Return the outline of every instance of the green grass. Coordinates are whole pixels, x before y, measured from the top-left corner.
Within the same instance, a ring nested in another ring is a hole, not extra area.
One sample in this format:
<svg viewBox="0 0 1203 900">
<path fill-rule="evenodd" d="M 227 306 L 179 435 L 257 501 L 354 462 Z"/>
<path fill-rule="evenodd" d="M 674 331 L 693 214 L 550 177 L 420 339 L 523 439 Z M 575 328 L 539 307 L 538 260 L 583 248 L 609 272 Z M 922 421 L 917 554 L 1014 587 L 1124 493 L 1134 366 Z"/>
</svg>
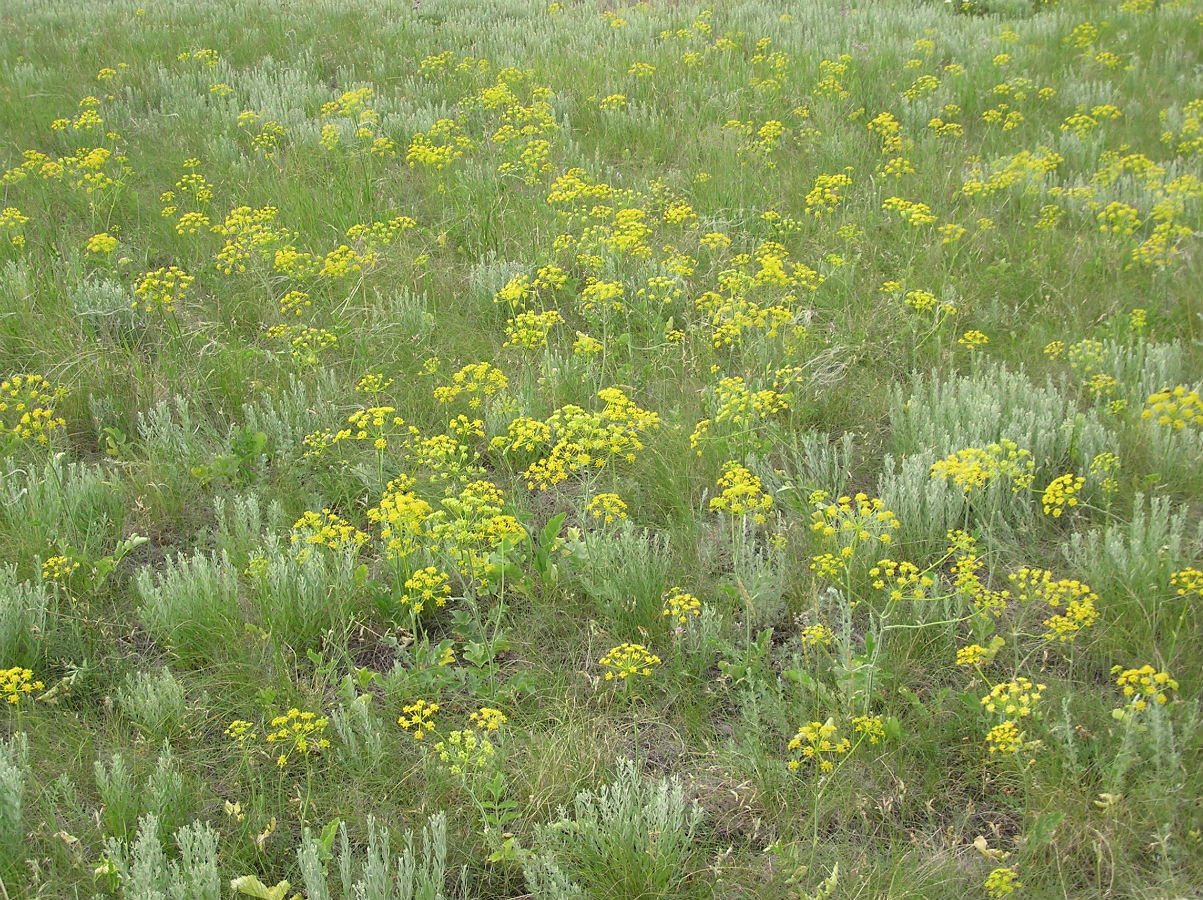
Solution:
<svg viewBox="0 0 1203 900">
<path fill-rule="evenodd" d="M 275 896 L 666 897 L 1186 897 L 1203 884 L 1203 666 L 1194 648 L 1203 589 L 1203 319 L 1198 300 L 1203 204 L 1203 5 L 1196 0 L 910 2 L 698 5 L 449 0 L 208 4 L 11 0 L 0 26 L 0 672 L 0 896 L 256 896 L 251 875 Z M 650 656 L 623 677 L 600 662 L 622 643 Z M 1118 682 L 1147 664 L 1152 693 L 1142 710 Z M 682 623 L 661 613 L 674 588 L 698 601 Z M 624 505 L 609 523 L 589 511 L 600 493 Z M 1044 489 L 1064 475 L 1075 493 L 1061 506 Z M 1021 681 L 1014 707 L 982 700 Z M 172 265 L 193 281 L 156 294 Z M 1041 588 L 1023 589 L 1024 567 L 1049 573 Z"/>
</svg>

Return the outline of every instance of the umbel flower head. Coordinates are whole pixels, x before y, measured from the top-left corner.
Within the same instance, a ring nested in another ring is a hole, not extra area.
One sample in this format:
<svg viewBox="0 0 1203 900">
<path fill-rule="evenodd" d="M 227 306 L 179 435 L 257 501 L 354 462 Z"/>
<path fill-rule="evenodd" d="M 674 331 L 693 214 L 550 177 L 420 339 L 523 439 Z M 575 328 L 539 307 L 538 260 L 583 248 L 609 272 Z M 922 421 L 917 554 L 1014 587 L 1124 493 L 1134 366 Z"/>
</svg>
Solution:
<svg viewBox="0 0 1203 900">
<path fill-rule="evenodd" d="M 319 717 L 311 711 L 301 711 L 294 706 L 284 714 L 271 719 L 270 726 L 273 730 L 266 737 L 267 743 L 278 743 L 284 746 L 277 760 L 277 764 L 281 769 L 287 765 L 293 752 L 307 758 L 311 754 L 315 754 L 331 746 L 329 740 L 322 736 L 328 724 L 328 717 Z"/>
<path fill-rule="evenodd" d="M 631 677 L 651 676 L 653 667 L 661 663 L 661 658 L 649 652 L 642 644 L 623 643 L 613 648 L 599 661 L 600 665 L 607 669 L 605 680 L 609 681 L 614 679 L 625 680 Z"/>
</svg>

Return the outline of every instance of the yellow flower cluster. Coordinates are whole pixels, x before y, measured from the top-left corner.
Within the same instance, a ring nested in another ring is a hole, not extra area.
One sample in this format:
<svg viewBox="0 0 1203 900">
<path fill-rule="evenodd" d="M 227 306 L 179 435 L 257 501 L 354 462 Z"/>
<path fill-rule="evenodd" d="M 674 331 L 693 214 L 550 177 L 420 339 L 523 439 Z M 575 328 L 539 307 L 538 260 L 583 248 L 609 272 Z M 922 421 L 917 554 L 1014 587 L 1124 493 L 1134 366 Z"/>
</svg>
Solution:
<svg viewBox="0 0 1203 900">
<path fill-rule="evenodd" d="M 548 334 L 554 326 L 564 324 L 564 319 L 559 311 L 553 309 L 542 312 L 523 311 L 508 320 L 505 327 L 506 340 L 503 347 L 516 347 L 531 350 L 547 346 Z"/>
<path fill-rule="evenodd" d="M 19 249 L 25 247 L 26 239 L 22 228 L 29 221 L 28 217 L 23 215 L 16 207 L 6 207 L 0 210 L 0 233 L 8 232 L 9 243 L 14 247 Z"/>
<path fill-rule="evenodd" d="M 483 770 L 489 767 L 495 755 L 495 748 L 483 730 L 479 735 L 475 729 L 465 729 L 451 732 L 447 739 L 436 744 L 434 750 L 451 775 L 456 776 L 465 776 L 472 772 Z"/>
<path fill-rule="evenodd" d="M 971 330 L 966 332 L 958 339 L 958 343 L 969 348 L 971 350 L 975 350 L 980 347 L 985 346 L 989 341 L 988 336 L 982 332 L 977 330 Z"/>
<path fill-rule="evenodd" d="M 432 603 L 438 607 L 444 607 L 452 592 L 447 574 L 431 565 L 415 571 L 403 584 L 405 591 L 400 601 L 409 608 L 414 616 L 420 615 L 428 604 Z"/>
<path fill-rule="evenodd" d="M 849 559 L 860 545 L 875 542 L 890 544 L 893 540 L 892 532 L 901 526 L 894 512 L 885 508 L 884 502 L 878 498 L 871 498 L 861 491 L 853 496 L 841 496 L 832 501 L 825 491 L 816 491 L 810 497 L 810 504 L 814 509 L 811 516 L 811 529 L 825 538 L 835 538 L 841 546 L 841 556 Z"/>
<path fill-rule="evenodd" d="M 834 640 L 834 635 L 830 627 L 824 624 L 815 624 L 803 627 L 800 629 L 800 640 L 804 646 L 830 646 Z"/>
<path fill-rule="evenodd" d="M 961 666 L 978 666 L 987 660 L 988 652 L 987 648 L 975 643 L 958 649 L 956 653 L 956 665 Z"/>
<path fill-rule="evenodd" d="M 65 584 L 72 574 L 80 568 L 80 563 L 66 556 L 58 555 L 47 558 L 42 565 L 42 576 L 44 582 L 56 582 L 60 584 Z"/>
<path fill-rule="evenodd" d="M 277 765 L 282 769 L 288 764 L 291 754 L 295 752 L 306 758 L 330 747 L 330 741 L 322 736 L 328 725 L 328 718 L 309 711 L 301 711 L 294 707 L 288 710 L 286 714 L 274 717 L 269 724 L 273 730 L 266 737 L 266 742 L 280 744 L 286 747 L 277 758 Z"/>
<path fill-rule="evenodd" d="M 1117 676 L 1116 684 L 1121 688 L 1130 709 L 1137 712 L 1145 710 L 1149 699 L 1153 699 L 1156 704 L 1165 705 L 1169 699 L 1168 691 L 1177 691 L 1180 684 L 1166 672 L 1156 670 L 1153 666 L 1146 664 L 1138 668 L 1126 669 L 1118 665 L 1112 667 L 1111 674 Z"/>
<path fill-rule="evenodd" d="M 976 540 L 965 531 L 958 530 L 947 533 L 951 545 L 946 552 L 954 556 L 953 568 L 954 588 L 958 595 L 968 598 L 978 610 L 990 613 L 997 617 L 1001 616 L 1011 595 L 1009 591 L 995 591 L 986 586 L 978 573 L 985 566 L 977 554 Z"/>
<path fill-rule="evenodd" d="M 684 591 L 678 587 L 673 587 L 665 596 L 663 601 L 662 616 L 675 620 L 678 625 L 685 625 L 691 616 L 696 617 L 701 615 L 701 604 L 697 597 Z"/>
<path fill-rule="evenodd" d="M 43 375 L 18 373 L 0 382 L 0 428 L 6 433 L 19 440 L 32 440 L 43 444 L 48 443 L 52 432 L 65 427 L 66 421 L 55 413 L 55 404 L 67 394 L 63 386 L 53 386 Z"/>
<path fill-rule="evenodd" d="M 846 737 L 841 738 L 833 719 L 829 718 L 825 723 L 814 721 L 800 726 L 795 735 L 788 743 L 787 748 L 794 755 L 788 763 L 788 768 L 792 771 L 798 771 L 804 763 L 813 764 L 820 773 L 829 773 L 834 770 L 835 760 L 848 753 L 852 747 L 851 741 Z"/>
<path fill-rule="evenodd" d="M 290 336 L 290 355 L 294 362 L 299 365 L 309 367 L 314 367 L 318 365 L 320 353 L 339 342 L 336 334 L 324 328 L 317 328 L 305 327 Z M 272 329 L 267 334 L 272 335 Z"/>
<path fill-rule="evenodd" d="M 921 570 L 914 564 L 907 561 L 900 562 L 887 558 L 879 561 L 868 570 L 873 588 L 877 590 L 888 590 L 890 599 L 896 601 L 901 600 L 904 596 L 914 600 L 921 600 L 927 596 L 927 592 L 935 583 L 931 575 Z"/>
<path fill-rule="evenodd" d="M 475 727 L 484 732 L 495 732 L 509 720 L 499 709 L 488 707 L 481 707 L 478 711 L 471 714 L 469 718 Z"/>
<path fill-rule="evenodd" d="M 85 251 L 91 254 L 104 255 L 112 253 L 116 248 L 118 244 L 118 240 L 106 232 L 102 232 L 91 236 L 85 244 Z"/>
<path fill-rule="evenodd" d="M 868 740 L 870 745 L 876 745 L 885 739 L 885 724 L 881 716 L 863 716 L 853 716 L 852 723 L 854 731 L 858 734 L 863 735 L 863 739 Z"/>
<path fill-rule="evenodd" d="M 276 229 L 273 223 L 278 214 L 278 208 L 271 206 L 254 209 L 248 206 L 240 206 L 230 211 L 221 224 L 211 226 L 211 231 L 226 239 L 216 256 L 217 269 L 223 274 L 245 273 L 253 261 L 267 262 L 273 260 L 279 245 L 287 243 L 292 237 L 291 233 Z"/>
<path fill-rule="evenodd" d="M 1097 220 L 1100 224 L 1099 231 L 1106 234 L 1116 235 L 1125 237 L 1130 236 L 1143 224 L 1136 207 L 1131 204 L 1117 201 L 1112 201 L 1097 216 Z"/>
<path fill-rule="evenodd" d="M 435 731 L 437 727 L 433 717 L 439 712 L 439 704 L 427 702 L 421 698 L 403 707 L 403 714 L 398 720 L 398 724 L 404 729 L 412 733 L 416 741 L 422 740 L 426 733 Z"/>
<path fill-rule="evenodd" d="M 529 490 L 544 490 L 578 472 L 603 468 L 612 461 L 634 462 L 637 452 L 644 449 L 642 436 L 645 432 L 658 429 L 661 423 L 658 414 L 639 407 L 618 388 L 610 387 L 599 392 L 598 396 L 604 403 L 603 410 L 594 414 L 574 405 L 567 405 L 556 410 L 545 422 L 549 441 L 555 441 L 547 455 L 528 466 L 523 475 Z"/>
<path fill-rule="evenodd" d="M 224 732 L 227 737 L 239 744 L 243 745 L 256 739 L 255 725 L 248 720 L 234 719 L 227 727 Z"/>
<path fill-rule="evenodd" d="M 443 169 L 453 161 L 460 158 L 474 147 L 473 142 L 463 134 L 460 125 L 452 119 L 443 118 L 435 122 L 428 131 L 417 133 L 412 139 L 406 154 L 407 164 L 412 168 L 419 165 L 438 171 Z"/>
<path fill-rule="evenodd" d="M 615 493 L 601 493 L 593 497 L 586 506 L 586 510 L 593 518 L 602 520 L 604 525 L 608 525 L 627 518 L 627 506 Z"/>
<path fill-rule="evenodd" d="M 396 409 L 391 406 L 374 406 L 359 410 L 349 416 L 347 422 L 348 428 L 336 435 L 336 439 L 341 438 L 359 441 L 372 441 L 374 448 L 378 451 L 387 450 L 389 433 L 392 429 L 402 427 L 406 424 L 401 417 L 396 415 Z"/>
<path fill-rule="evenodd" d="M 599 664 L 606 669 L 605 680 L 609 681 L 616 679 L 622 681 L 634 676 L 647 677 L 651 675 L 654 666 L 661 664 L 661 659 L 648 651 L 643 644 L 623 643 L 613 648 L 599 660 Z"/>
<path fill-rule="evenodd" d="M 468 484 L 454 497 L 444 497 L 441 508 L 430 514 L 426 527 L 430 550 L 445 556 L 465 579 L 471 579 L 487 590 L 499 584 L 507 563 L 521 563 L 522 551 L 521 547 L 528 534 L 517 518 L 505 512 L 504 494 L 490 481 L 478 480 Z"/>
<path fill-rule="evenodd" d="M 1197 389 L 1188 390 L 1185 386 L 1180 385 L 1154 393 L 1148 398 L 1146 407 L 1141 414 L 1143 419 L 1155 420 L 1158 424 L 1180 430 L 1190 424 L 1203 430 L 1203 402 Z"/>
<path fill-rule="evenodd" d="M 22 700 L 36 690 L 41 690 L 45 687 L 42 681 L 33 679 L 33 674 L 31 670 L 19 667 L 0 670 L 0 693 L 7 703 L 18 708 Z"/>
<path fill-rule="evenodd" d="M 444 404 L 450 403 L 462 396 L 466 396 L 468 406 L 472 409 L 478 409 L 484 399 L 491 398 L 505 391 L 508 386 L 508 380 L 501 370 L 485 361 L 474 364 L 466 365 L 452 375 L 451 384 L 435 388 L 433 395 L 435 400 Z"/>
<path fill-rule="evenodd" d="M 1055 610 L 1065 609 L 1043 622 L 1048 630 L 1044 636 L 1047 640 L 1056 639 L 1064 643 L 1073 641 L 1078 633 L 1095 622 L 1099 616 L 1096 606 L 1098 598 L 1089 586 L 1075 579 L 1064 579 L 1054 580 L 1050 572 L 1043 569 L 1025 567 L 1008 577 L 1015 587 L 1015 597 L 1022 602 L 1043 603 Z"/>
<path fill-rule="evenodd" d="M 290 536 L 290 544 L 298 548 L 300 555 L 308 552 L 309 548 L 316 546 L 325 547 L 338 552 L 349 552 L 358 550 L 368 539 L 368 535 L 354 527 L 328 508 L 324 508 L 321 512 L 307 511 L 293 524 Z"/>
<path fill-rule="evenodd" d="M 367 519 L 379 526 L 379 538 L 384 544 L 385 557 L 389 560 L 403 560 L 420 548 L 425 521 L 432 511 L 430 504 L 412 493 L 413 479 L 403 475 L 388 483 L 377 506 L 367 511 Z"/>
<path fill-rule="evenodd" d="M 897 197 L 889 197 L 883 203 L 883 209 L 897 212 L 903 220 L 908 222 L 913 228 L 935 223 L 937 218 L 932 212 L 930 207 L 925 203 L 910 201 Z"/>
<path fill-rule="evenodd" d="M 1100 487 L 1105 493 L 1113 493 L 1119 490 L 1119 483 L 1114 474 L 1120 469 L 1120 460 L 1115 454 L 1108 452 L 1097 454 L 1092 460 L 1090 466 L 1090 475 L 1094 478 L 1099 479 Z"/>
<path fill-rule="evenodd" d="M 771 495 L 763 491 L 760 478 L 742 465 L 733 461 L 725 462 L 717 484 L 722 493 L 710 500 L 709 507 L 714 510 L 727 513 L 734 517 L 751 516 L 754 523 L 764 525 L 767 521 L 767 514 L 772 508 L 774 500 Z"/>
<path fill-rule="evenodd" d="M 1018 879 L 1018 872 L 1013 868 L 999 867 L 991 871 L 984 882 L 984 887 L 987 897 L 991 900 L 1006 900 L 1017 890 L 1022 889 L 1023 885 Z"/>
<path fill-rule="evenodd" d="M 1005 439 L 982 448 L 970 447 L 954 453 L 945 459 L 932 464 L 930 477 L 952 482 L 968 494 L 997 480 L 1010 480 L 1013 494 L 1028 488 L 1034 479 L 1034 461 L 1029 450 L 1019 448 L 1015 442 Z"/>
<path fill-rule="evenodd" d="M 1078 505 L 1077 495 L 1081 490 L 1085 482 L 1084 477 L 1065 474 L 1054 479 L 1044 490 L 1042 496 L 1043 513 L 1057 518 L 1061 516 L 1064 507 L 1074 507 Z"/>
<path fill-rule="evenodd" d="M 848 175 L 841 173 L 835 174 L 821 174 L 817 176 L 814 185 L 805 197 L 806 213 L 817 218 L 834 211 L 841 199 L 840 190 L 852 186 L 852 180 Z"/>
<path fill-rule="evenodd" d="M 176 304 L 184 300 L 194 277 L 187 274 L 177 266 L 173 265 L 142 274 L 135 288 L 135 299 L 131 305 L 136 309 L 140 307 L 147 312 L 155 312 L 174 313 Z"/>
<path fill-rule="evenodd" d="M 1015 721 L 1008 719 L 992 727 L 986 737 L 989 753 L 1016 753 L 1023 747 L 1025 733 L 1021 731 Z"/>
<path fill-rule="evenodd" d="M 1203 599 L 1203 571 L 1191 567 L 1172 573 L 1170 585 L 1177 588 L 1177 594 L 1182 597 L 1193 593 Z"/>
<path fill-rule="evenodd" d="M 1047 687 L 1043 684 L 1034 684 L 1024 676 L 1018 676 L 1011 681 L 1002 683 L 993 687 L 988 695 L 981 698 L 981 704 L 987 712 L 1013 719 L 1023 718 L 1031 716 L 1036 703 L 1040 700 L 1042 693 Z"/>
</svg>

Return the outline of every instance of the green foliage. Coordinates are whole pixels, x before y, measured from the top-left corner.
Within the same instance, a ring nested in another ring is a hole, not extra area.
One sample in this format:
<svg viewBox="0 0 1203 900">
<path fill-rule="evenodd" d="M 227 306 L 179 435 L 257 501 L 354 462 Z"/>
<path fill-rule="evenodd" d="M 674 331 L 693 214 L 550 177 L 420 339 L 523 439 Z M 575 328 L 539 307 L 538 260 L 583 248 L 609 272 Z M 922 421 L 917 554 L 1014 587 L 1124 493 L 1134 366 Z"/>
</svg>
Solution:
<svg viewBox="0 0 1203 900">
<path fill-rule="evenodd" d="M 244 4 L 5 1 L 0 40 L 0 708 L 0 895 L 414 897 L 1192 895 L 1203 878 L 1203 792 L 1196 612 L 1203 593 L 1203 324 L 1198 303 L 1203 215 L 1203 4 L 1198 0 L 881 0 L 873 4 L 466 2 L 289 2 L 286 16 Z"/>
<path fill-rule="evenodd" d="M 152 739 L 162 739 L 176 733 L 183 728 L 186 711 L 186 700 L 184 690 L 169 668 L 164 667 L 159 673 L 135 672 L 130 674 L 115 695 L 119 705 L 126 716 Z"/>
<path fill-rule="evenodd" d="M 141 601 L 137 616 L 152 635 L 166 642 L 181 659 L 187 662 L 220 659 L 227 644 L 230 625 L 239 619 L 237 572 L 224 553 L 207 555 L 199 552 L 189 558 L 182 553 L 169 559 L 161 571 L 144 568 L 135 576 L 134 585 Z"/>
<path fill-rule="evenodd" d="M 570 895 L 583 889 L 585 896 L 607 896 L 618 898 L 686 896 L 691 861 L 699 849 L 692 843 L 703 812 L 686 798 L 682 784 L 678 778 L 645 779 L 631 760 L 619 759 L 614 780 L 595 791 L 581 791 L 574 799 L 571 814 L 562 808 L 556 820 L 536 828 L 534 859 L 526 870 L 531 890 L 568 889 Z"/>
</svg>

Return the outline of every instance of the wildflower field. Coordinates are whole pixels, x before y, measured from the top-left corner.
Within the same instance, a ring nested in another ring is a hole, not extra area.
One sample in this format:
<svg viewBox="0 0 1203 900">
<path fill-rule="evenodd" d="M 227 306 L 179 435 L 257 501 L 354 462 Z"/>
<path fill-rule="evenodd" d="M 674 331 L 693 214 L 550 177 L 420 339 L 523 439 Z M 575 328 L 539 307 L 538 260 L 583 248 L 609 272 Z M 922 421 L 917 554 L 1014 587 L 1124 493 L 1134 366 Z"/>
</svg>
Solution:
<svg viewBox="0 0 1203 900">
<path fill-rule="evenodd" d="M 1187 897 L 1203 892 L 1203 263 L 1203 0 L 938 0 L 663 2 L 421 0 L 164 0 L 5 0 L 0 26 L 0 898 L 672 898 Z"/>
</svg>

